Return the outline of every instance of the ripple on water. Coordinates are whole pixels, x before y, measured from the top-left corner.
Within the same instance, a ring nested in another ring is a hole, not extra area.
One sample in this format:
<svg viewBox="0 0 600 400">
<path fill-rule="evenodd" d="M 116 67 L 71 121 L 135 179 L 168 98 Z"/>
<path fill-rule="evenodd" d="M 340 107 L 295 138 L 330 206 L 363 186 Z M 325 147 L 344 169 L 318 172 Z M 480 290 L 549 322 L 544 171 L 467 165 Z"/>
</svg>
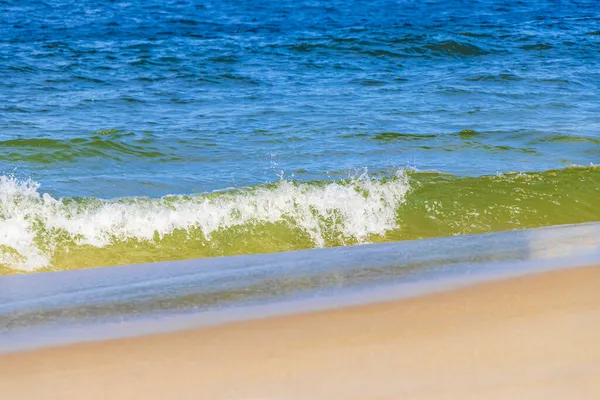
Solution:
<svg viewBox="0 0 600 400">
<path fill-rule="evenodd" d="M 142 194 L 154 196 L 256 184 L 279 179 L 280 172 L 298 171 L 298 180 L 330 179 L 364 167 L 375 174 L 393 165 L 408 165 L 467 176 L 522 170 L 544 171 L 564 165 L 597 163 L 599 91 L 597 85 L 600 60 L 596 9 L 587 2 L 568 2 L 559 7 L 542 0 L 501 4 L 493 0 L 482 0 L 468 4 L 459 0 L 421 2 L 388 0 L 356 1 L 267 0 L 259 2 L 153 0 L 126 2 L 87 1 L 64 4 L 63 0 L 23 1 L 2 11 L 0 45 L 0 175 L 15 171 L 41 182 L 44 188 L 64 196 L 97 196 L 106 198 Z M 89 133 L 112 127 L 119 132 Z M 531 149 L 544 157 L 532 157 Z"/>
</svg>

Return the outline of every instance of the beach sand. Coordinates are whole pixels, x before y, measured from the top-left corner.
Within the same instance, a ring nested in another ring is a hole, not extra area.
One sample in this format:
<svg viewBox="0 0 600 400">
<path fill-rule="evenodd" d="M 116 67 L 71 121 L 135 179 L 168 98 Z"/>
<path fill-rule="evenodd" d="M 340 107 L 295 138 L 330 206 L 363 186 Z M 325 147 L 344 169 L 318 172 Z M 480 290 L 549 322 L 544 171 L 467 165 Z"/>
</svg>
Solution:
<svg viewBox="0 0 600 400">
<path fill-rule="evenodd" d="M 587 267 L 545 273 L 480 284 L 470 287 L 411 299 L 250 321 L 159 335 L 80 344 L 0 356 L 0 397 L 4 399 L 563 399 L 600 399 L 600 267 Z"/>
</svg>

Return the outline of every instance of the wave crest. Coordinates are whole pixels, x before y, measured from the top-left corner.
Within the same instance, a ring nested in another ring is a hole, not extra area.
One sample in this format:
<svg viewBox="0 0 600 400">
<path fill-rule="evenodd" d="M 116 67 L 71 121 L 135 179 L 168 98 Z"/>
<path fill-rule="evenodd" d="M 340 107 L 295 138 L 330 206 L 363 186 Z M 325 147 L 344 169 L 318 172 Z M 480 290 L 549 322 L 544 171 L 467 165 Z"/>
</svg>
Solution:
<svg viewBox="0 0 600 400">
<path fill-rule="evenodd" d="M 0 274 L 41 270 L 58 270 L 215 256 L 273 252 L 372 242 L 394 241 L 599 221 L 600 167 L 592 165 L 587 167 L 576 166 L 542 172 L 509 173 L 475 177 L 401 170 L 381 179 L 364 174 L 351 179 L 336 181 L 299 182 L 283 179 L 275 183 L 215 193 L 185 196 L 181 195 L 152 198 L 137 197 L 108 200 L 93 198 L 56 198 L 40 192 L 38 182 L 0 176 Z"/>
<path fill-rule="evenodd" d="M 373 235 L 382 235 L 396 226 L 396 210 L 409 190 L 408 174 L 399 170 L 390 179 L 374 179 L 365 173 L 356 178 L 343 181 L 305 183 L 283 180 L 276 183 L 227 192 L 190 196 L 168 196 L 161 198 L 128 198 L 113 200 L 89 199 L 56 199 L 49 195 L 40 193 L 38 183 L 31 180 L 21 181 L 4 175 L 0 179 L 0 264 L 12 269 L 29 271 L 47 267 L 56 267 L 55 253 L 68 253 L 72 248 L 85 247 L 102 248 L 132 242 L 158 245 L 165 237 L 177 234 L 196 241 L 199 246 L 210 245 L 215 233 L 242 227 L 248 228 L 268 224 L 280 224 L 309 238 L 314 248 L 331 244 L 362 243 Z"/>
</svg>

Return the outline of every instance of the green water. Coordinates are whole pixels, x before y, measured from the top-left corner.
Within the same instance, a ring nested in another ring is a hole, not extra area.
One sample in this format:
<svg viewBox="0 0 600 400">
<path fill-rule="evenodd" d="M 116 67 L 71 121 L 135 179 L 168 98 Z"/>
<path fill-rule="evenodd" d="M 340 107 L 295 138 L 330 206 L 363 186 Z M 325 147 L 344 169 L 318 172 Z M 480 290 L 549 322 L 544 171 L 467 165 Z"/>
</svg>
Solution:
<svg viewBox="0 0 600 400">
<path fill-rule="evenodd" d="M 566 168 L 541 172 L 503 174 L 475 177 L 462 177 L 439 173 L 402 170 L 378 178 L 364 174 L 347 180 L 306 182 L 284 180 L 271 184 L 230 191 L 188 196 L 168 196 L 161 198 L 127 198 L 112 200 L 81 198 L 56 199 L 40 193 L 35 183 L 4 179 L 1 184 L 4 192 L 0 206 L 0 216 L 26 234 L 0 247 L 1 273 L 72 269 L 206 257 L 275 252 L 344 245 L 407 240 L 596 221 L 600 220 L 600 166 Z"/>
</svg>

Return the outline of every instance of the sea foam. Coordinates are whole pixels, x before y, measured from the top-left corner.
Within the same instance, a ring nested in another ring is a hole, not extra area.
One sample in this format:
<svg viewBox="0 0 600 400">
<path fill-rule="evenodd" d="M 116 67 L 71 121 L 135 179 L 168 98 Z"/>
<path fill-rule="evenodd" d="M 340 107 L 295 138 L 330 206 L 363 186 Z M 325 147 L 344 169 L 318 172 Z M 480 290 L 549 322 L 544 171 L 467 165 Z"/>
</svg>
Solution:
<svg viewBox="0 0 600 400">
<path fill-rule="evenodd" d="M 92 246 L 98 248 L 129 240 L 152 243 L 177 230 L 200 230 L 206 242 L 210 242 L 214 232 L 251 224 L 282 223 L 300 230 L 311 238 L 314 248 L 326 245 L 326 237 L 336 236 L 338 242 L 350 241 L 359 243 L 366 242 L 371 235 L 383 235 L 388 230 L 396 228 L 396 210 L 410 189 L 409 177 L 402 169 L 389 178 L 376 180 L 366 173 L 348 180 L 328 182 L 306 183 L 282 179 L 276 183 L 223 192 L 188 196 L 167 196 L 160 198 L 127 198 L 111 200 L 91 199 L 59 199 L 39 191 L 40 184 L 32 180 L 21 180 L 6 176 L 0 177 L 0 264 L 12 269 L 30 271 L 46 267 L 61 267 L 52 265 L 53 254 L 56 248 L 67 243 L 77 246 Z"/>
</svg>

